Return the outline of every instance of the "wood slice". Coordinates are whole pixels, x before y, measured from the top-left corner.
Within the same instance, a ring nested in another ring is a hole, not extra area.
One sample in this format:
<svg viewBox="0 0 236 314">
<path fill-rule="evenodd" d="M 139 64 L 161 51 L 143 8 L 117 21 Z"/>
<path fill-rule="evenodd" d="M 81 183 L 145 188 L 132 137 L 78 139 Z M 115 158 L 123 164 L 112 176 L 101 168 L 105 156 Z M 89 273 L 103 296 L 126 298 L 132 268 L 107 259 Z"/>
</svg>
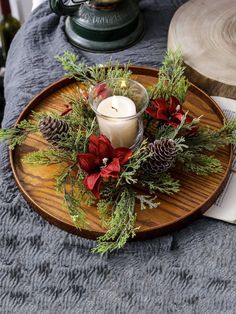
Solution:
<svg viewBox="0 0 236 314">
<path fill-rule="evenodd" d="M 185 64 L 187 65 L 186 74 L 190 81 L 202 88 L 210 95 L 222 96 L 236 98 L 236 0 L 190 0 L 177 10 L 171 22 L 168 37 L 168 48 L 175 49 L 180 47 L 183 52 Z"/>
<path fill-rule="evenodd" d="M 181 181 L 181 188 L 180 192 L 172 196 L 158 195 L 161 203 L 160 207 L 150 210 L 140 211 L 139 206 L 136 206 L 137 214 L 137 224 L 140 228 L 137 232 L 136 239 L 144 239 L 160 235 L 178 228 L 193 219 L 197 217 L 209 207 L 216 199 L 226 183 L 229 173 L 230 167 L 232 160 L 232 149 L 230 145 L 215 153 L 222 163 L 223 169 L 221 173 L 204 177 L 182 173 L 176 173 L 175 177 Z M 50 222 L 63 229 L 81 236 L 94 239 L 105 231 L 100 224 L 98 213 L 95 207 L 86 207 L 89 224 L 87 228 L 79 230 L 75 228 L 69 215 L 67 210 L 63 205 L 63 196 L 55 191 L 55 181 L 54 177 L 60 167 L 56 166 L 33 166 L 22 163 L 22 158 L 28 153 L 40 149 L 46 149 L 47 145 L 46 141 L 38 135 L 34 134 L 29 136 L 23 145 L 19 146 L 13 151 L 10 152 L 11 164 L 16 181 L 24 196 L 36 211 Z M 32 110 L 37 111 L 51 111 L 62 112 L 64 109 L 64 99 L 62 94 L 70 94 L 75 92 L 76 88 L 81 87 L 80 83 L 70 79 L 65 78 L 51 85 L 34 98 L 23 111 L 18 119 L 17 123 L 23 119 L 28 118 Z M 223 126 L 224 115 L 215 102 L 208 96 L 194 85 L 190 85 L 184 108 L 189 110 L 193 116 L 197 116 L 204 115 L 202 123 L 207 124 L 214 129 Z M 145 86 L 154 84 L 157 80 L 158 70 L 149 68 L 139 67 L 130 67 L 133 74 L 133 79 L 137 80 Z"/>
</svg>

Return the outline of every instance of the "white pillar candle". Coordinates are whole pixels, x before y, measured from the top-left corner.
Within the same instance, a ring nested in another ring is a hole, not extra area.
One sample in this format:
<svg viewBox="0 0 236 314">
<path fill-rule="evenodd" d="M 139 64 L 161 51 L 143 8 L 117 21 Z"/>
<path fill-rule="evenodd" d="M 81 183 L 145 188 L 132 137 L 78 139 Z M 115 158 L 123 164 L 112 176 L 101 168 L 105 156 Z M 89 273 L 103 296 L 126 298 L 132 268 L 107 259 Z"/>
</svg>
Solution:
<svg viewBox="0 0 236 314">
<path fill-rule="evenodd" d="M 103 134 L 108 137 L 114 147 L 131 147 L 134 143 L 137 136 L 138 128 L 138 120 L 136 116 L 130 119 L 125 119 L 129 117 L 136 115 L 136 107 L 134 102 L 130 98 L 123 96 L 111 96 L 101 101 L 96 110 L 105 117 L 97 116 L 100 130 L 101 134 Z"/>
</svg>

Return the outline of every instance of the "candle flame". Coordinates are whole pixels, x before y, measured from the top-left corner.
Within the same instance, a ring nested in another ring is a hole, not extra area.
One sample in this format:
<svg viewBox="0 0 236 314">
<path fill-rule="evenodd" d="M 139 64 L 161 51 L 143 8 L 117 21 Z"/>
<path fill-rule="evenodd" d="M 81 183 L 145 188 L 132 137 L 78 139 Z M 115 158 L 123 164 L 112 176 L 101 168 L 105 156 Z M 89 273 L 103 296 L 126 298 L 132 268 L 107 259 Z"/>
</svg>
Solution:
<svg viewBox="0 0 236 314">
<path fill-rule="evenodd" d="M 126 82 L 127 81 L 123 80 L 121 82 L 121 88 L 126 88 Z"/>
</svg>

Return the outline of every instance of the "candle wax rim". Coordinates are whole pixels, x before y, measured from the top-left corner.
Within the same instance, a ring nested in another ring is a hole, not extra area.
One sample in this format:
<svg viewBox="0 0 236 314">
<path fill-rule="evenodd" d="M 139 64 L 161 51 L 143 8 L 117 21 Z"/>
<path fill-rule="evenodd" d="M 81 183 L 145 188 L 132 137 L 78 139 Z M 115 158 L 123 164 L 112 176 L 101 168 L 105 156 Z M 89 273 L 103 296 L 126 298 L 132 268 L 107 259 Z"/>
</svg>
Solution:
<svg viewBox="0 0 236 314">
<path fill-rule="evenodd" d="M 139 111 L 134 114 L 126 116 L 118 116 L 114 117 L 109 115 L 104 114 L 97 110 L 97 109 L 101 103 L 107 99 L 114 97 L 120 97 L 125 98 L 134 104 L 136 109 L 137 109 L 135 102 L 130 98 L 126 96 L 118 95 L 113 95 L 111 96 L 110 96 L 101 101 L 97 108 L 93 107 L 94 112 L 100 117 L 102 117 L 108 120 L 130 120 L 138 117 L 144 112 L 147 107 L 148 104 L 142 108 L 143 109 Z"/>
</svg>

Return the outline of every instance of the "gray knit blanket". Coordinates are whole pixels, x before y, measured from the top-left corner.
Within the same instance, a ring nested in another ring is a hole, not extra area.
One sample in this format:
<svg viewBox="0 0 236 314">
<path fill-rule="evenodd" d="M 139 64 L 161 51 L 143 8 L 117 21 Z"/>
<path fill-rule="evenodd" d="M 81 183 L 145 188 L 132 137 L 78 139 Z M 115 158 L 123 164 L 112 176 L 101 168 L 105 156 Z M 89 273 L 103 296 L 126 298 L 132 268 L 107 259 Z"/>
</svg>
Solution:
<svg viewBox="0 0 236 314">
<path fill-rule="evenodd" d="M 179 231 L 149 241 L 128 243 L 124 249 L 104 257 L 89 252 L 95 245 L 94 241 L 83 239 L 65 232 L 50 224 L 33 211 L 23 198 L 16 186 L 10 169 L 7 145 L 1 143 L 0 190 L 0 313 L 35 314 L 151 314 L 192 314 L 230 314 L 236 313 L 236 230 L 235 226 L 205 218 L 200 219 Z M 53 57 L 67 50 L 77 53 L 80 59 L 90 63 L 101 63 L 109 59 L 110 55 L 88 53 L 74 48 L 68 42 L 63 32 L 64 20 L 51 12 L 47 2 L 36 9 L 14 39 L 7 62 L 5 84 L 6 107 L 3 126 L 8 127 L 13 125 L 19 114 L 33 96 L 49 84 L 63 76 L 63 71 Z M 164 54 L 169 23 L 174 11 L 185 1 L 177 0 L 141 0 L 140 5 L 144 13 L 146 24 L 146 32 L 142 41 L 125 51 L 112 54 L 112 59 L 124 63 L 131 59 L 134 64 L 159 67 Z"/>
</svg>

